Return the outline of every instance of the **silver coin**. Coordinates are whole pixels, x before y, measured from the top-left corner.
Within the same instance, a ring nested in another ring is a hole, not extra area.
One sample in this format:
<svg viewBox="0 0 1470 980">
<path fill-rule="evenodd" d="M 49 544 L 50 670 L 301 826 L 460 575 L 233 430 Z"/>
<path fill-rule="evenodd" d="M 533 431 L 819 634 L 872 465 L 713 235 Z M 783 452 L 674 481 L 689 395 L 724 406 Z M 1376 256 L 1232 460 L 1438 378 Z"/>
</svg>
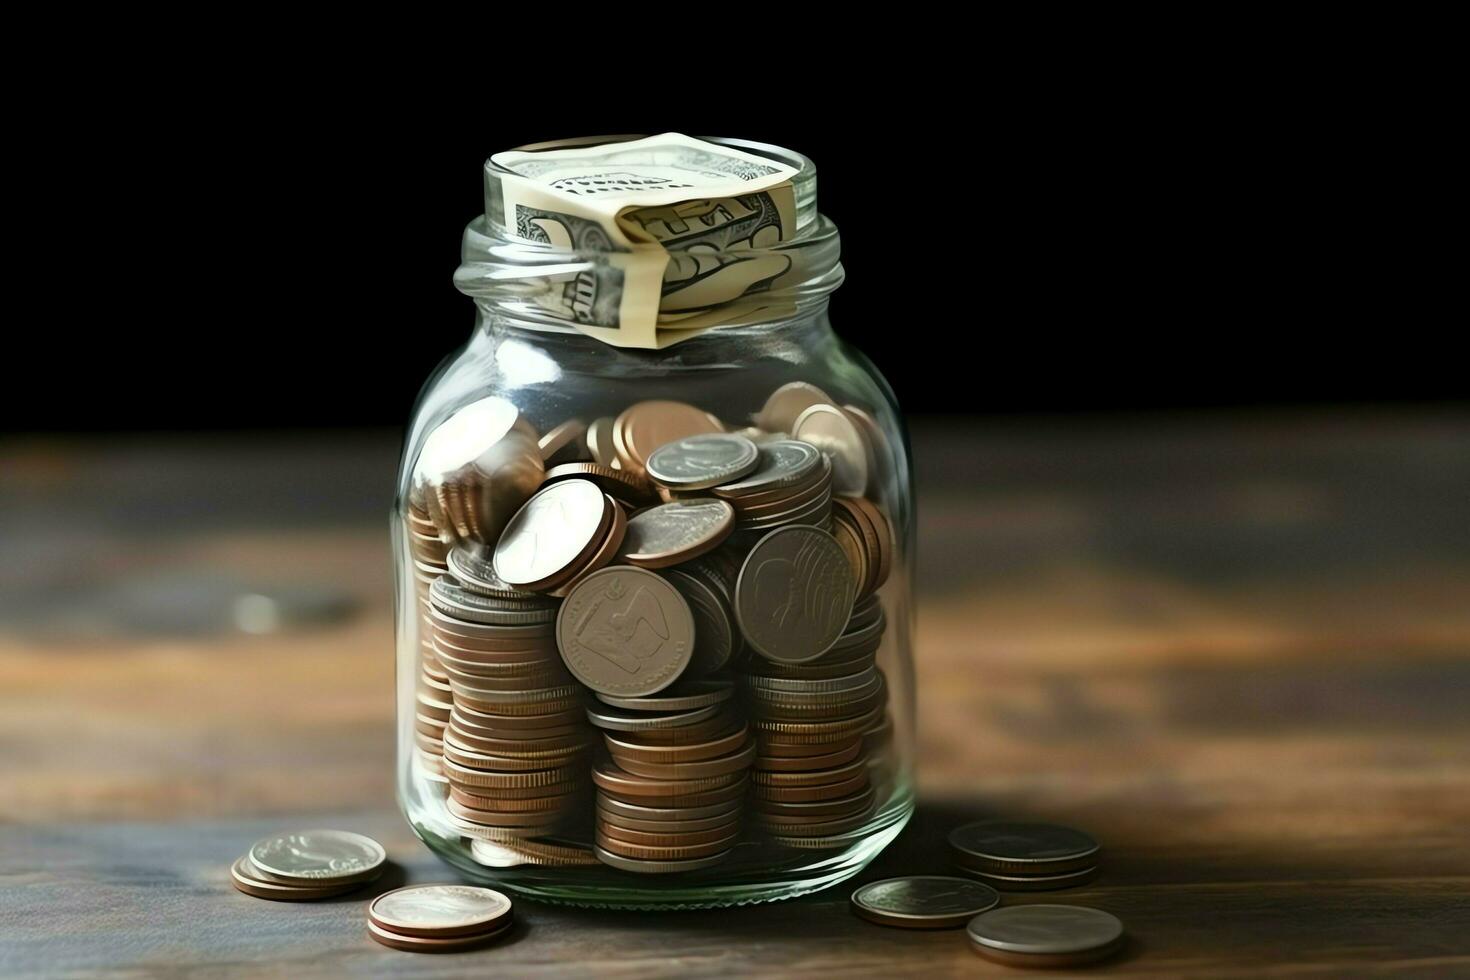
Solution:
<svg viewBox="0 0 1470 980">
<path fill-rule="evenodd" d="M 866 492 L 869 481 L 869 458 L 872 453 L 865 436 L 853 421 L 839 408 L 829 405 L 813 405 L 802 413 L 791 430 L 795 439 L 810 443 L 828 455 L 832 462 L 833 472 L 832 484 L 835 492 L 850 496 L 860 496 Z"/>
<path fill-rule="evenodd" d="M 539 490 L 511 519 L 495 547 L 493 567 L 500 579 L 514 587 L 524 587 L 546 582 L 573 570 L 573 566 L 602 533 L 611 502 L 597 485 L 588 480 L 568 479 Z"/>
<path fill-rule="evenodd" d="M 678 684 L 652 695 L 640 697 L 626 697 L 596 692 L 597 699 L 610 706 L 637 711 L 677 712 L 702 708 L 728 700 L 733 696 L 734 688 L 729 681 L 707 680 L 701 681 L 697 680 Z"/>
<path fill-rule="evenodd" d="M 661 446 L 649 457 L 646 467 L 648 475 L 656 481 L 672 488 L 683 490 L 703 489 L 734 481 L 750 473 L 758 464 L 759 457 L 756 445 L 745 437 L 733 434 L 700 434 L 680 439 Z"/>
<path fill-rule="evenodd" d="M 374 873 L 386 860 L 385 850 L 375 841 L 362 835 L 339 830 L 309 830 L 264 838 L 253 845 L 247 855 L 253 867 L 269 876 L 290 881 L 327 881 L 359 878 Z"/>
<path fill-rule="evenodd" d="M 946 928 L 962 926 L 978 915 L 999 905 L 1001 895 L 984 884 L 960 878 L 937 876 L 909 876 L 873 882 L 857 888 L 851 895 L 851 904 L 856 914 L 880 924 L 912 928 Z"/>
<path fill-rule="evenodd" d="M 825 392 L 813 385 L 797 381 L 782 385 L 771 394 L 755 419 L 760 428 L 769 432 L 790 432 L 796 420 L 802 412 L 813 405 L 831 405 L 835 403 Z"/>
<path fill-rule="evenodd" d="M 979 821 L 956 828 L 949 833 L 948 841 L 956 859 L 969 869 L 1005 874 L 1053 874 L 1090 867 L 1096 864 L 1100 845 L 1087 834 L 1070 828 L 1050 824 L 1007 821 Z"/>
<path fill-rule="evenodd" d="M 836 642 L 850 618 L 856 589 L 853 570 L 840 546 L 825 530 L 803 525 L 790 525 L 773 531 L 761 538 L 746 558 L 738 576 L 735 593 L 735 615 L 747 642 L 768 659 L 782 663 L 800 663 L 818 658 Z"/>
<path fill-rule="evenodd" d="M 563 661 L 576 678 L 595 691 L 612 695 L 637 696 L 652 694 L 672 684 L 686 669 L 693 651 L 695 621 L 686 601 L 672 585 L 652 571 L 617 565 L 594 572 L 571 590 L 561 607 L 557 622 L 557 640 Z"/>
<path fill-rule="evenodd" d="M 1124 930 L 1122 922 L 1116 917 L 1102 910 L 1072 905 L 1030 904 L 995 909 L 975 917 L 967 926 L 968 938 L 977 945 L 1007 952 L 1031 955 L 1068 955 L 1109 948 L 1121 940 Z"/>
<path fill-rule="evenodd" d="M 734 527 L 735 511 L 727 501 L 716 499 L 690 499 L 675 501 L 646 509 L 630 519 L 618 555 L 625 562 L 647 568 L 661 568 L 680 563 L 710 551 L 726 538 Z"/>
<path fill-rule="evenodd" d="M 718 714 L 723 706 L 720 702 L 687 711 L 671 714 L 640 713 L 624 714 L 593 708 L 586 708 L 587 719 L 596 727 L 609 730 L 634 732 L 655 729 L 683 727 L 701 722 Z"/>
<path fill-rule="evenodd" d="M 694 618 L 695 628 L 695 641 L 690 663 L 686 673 L 690 676 L 703 676 L 717 672 L 730 661 L 736 649 L 737 634 L 733 625 L 727 597 L 716 590 L 711 578 L 698 574 L 690 574 L 679 568 L 664 569 L 662 574 L 686 600 Z"/>
<path fill-rule="evenodd" d="M 467 590 L 458 582 L 448 576 L 442 576 L 430 586 L 430 601 L 435 608 L 448 615 L 465 621 L 484 625 L 513 626 L 549 623 L 555 620 L 557 612 L 555 605 L 541 604 L 529 605 L 488 596 Z"/>
<path fill-rule="evenodd" d="M 810 476 L 822 463 L 822 452 L 808 443 L 787 439 L 767 443 L 759 446 L 757 467 L 742 479 L 713 488 L 715 495 L 723 497 L 738 497 L 745 494 L 794 486 Z"/>
<path fill-rule="evenodd" d="M 641 873 L 672 873 L 697 870 L 713 866 L 722 862 L 730 855 L 730 849 L 717 854 L 693 859 L 668 861 L 633 859 L 614 854 L 597 845 L 593 851 L 601 862 L 619 870 Z"/>
<path fill-rule="evenodd" d="M 455 580 L 466 590 L 507 602 L 516 602 L 535 606 L 552 605 L 541 595 L 513 588 L 495 575 L 492 559 L 478 555 L 463 547 L 457 547 L 448 552 L 446 561 L 448 570 Z"/>
<path fill-rule="evenodd" d="M 1052 891 L 1078 887 L 1089 883 L 1097 878 L 1099 870 L 1097 866 L 1093 866 L 1056 874 L 1003 874 L 978 870 L 960 863 L 961 870 L 981 881 L 1002 891 L 1011 892 L 1029 892 Z"/>
</svg>

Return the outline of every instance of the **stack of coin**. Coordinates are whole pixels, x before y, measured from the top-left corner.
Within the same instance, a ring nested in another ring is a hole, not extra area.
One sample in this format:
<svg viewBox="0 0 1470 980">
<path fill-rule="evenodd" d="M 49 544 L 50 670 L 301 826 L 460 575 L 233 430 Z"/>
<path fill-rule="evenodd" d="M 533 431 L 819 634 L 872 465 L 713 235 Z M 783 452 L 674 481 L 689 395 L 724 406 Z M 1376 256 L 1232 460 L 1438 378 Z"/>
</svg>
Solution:
<svg viewBox="0 0 1470 980">
<path fill-rule="evenodd" d="M 1084 832 L 1057 825 L 1008 821 L 981 821 L 955 828 L 948 837 L 952 859 L 958 867 L 989 885 L 1004 891 L 1046 891 L 1072 887 L 1090 882 L 1097 876 L 1100 845 Z"/>
<path fill-rule="evenodd" d="M 817 848 L 845 846 L 873 812 L 879 796 L 869 746 L 878 744 L 886 718 L 887 691 L 883 676 L 874 664 L 885 623 L 885 616 L 876 595 L 858 604 L 841 635 L 828 651 L 815 659 L 788 663 L 767 657 L 751 657 L 740 677 L 758 733 L 759 751 L 752 776 L 755 819 L 780 843 L 798 847 Z"/>
<path fill-rule="evenodd" d="M 502 936 L 512 927 L 512 903 L 506 895 L 488 888 L 456 884 L 452 885 L 414 885 L 385 892 L 368 905 L 368 928 L 371 938 L 388 947 L 415 952 L 447 952 L 479 946 Z"/>
<path fill-rule="evenodd" d="M 805 382 L 792 382 L 774 391 L 756 418 L 759 427 L 768 432 L 783 433 L 817 447 L 831 460 L 833 470 L 832 485 L 834 493 L 845 496 L 871 495 L 887 483 L 891 470 L 891 450 L 878 422 L 871 414 L 856 406 L 840 406 L 822 390 Z"/>
<path fill-rule="evenodd" d="M 556 605 L 545 598 L 516 591 L 497 578 L 487 562 L 457 548 L 449 557 L 461 579 L 443 576 L 433 584 L 431 623 L 434 652 L 447 674 L 453 702 L 442 738 L 443 771 L 448 783 L 450 821 L 465 835 L 491 841 L 509 841 L 556 832 L 578 817 L 587 786 L 586 757 L 594 736 L 581 714 L 583 695 L 562 664 L 555 640 Z"/>
<path fill-rule="evenodd" d="M 727 858 L 741 831 L 740 817 L 747 784 L 747 771 L 756 752 L 748 727 L 733 710 L 733 683 L 723 678 L 680 684 L 648 697 L 598 696 L 600 703 L 587 711 L 589 719 L 603 730 L 607 753 L 592 771 L 597 790 L 596 854 L 603 863 L 625 870 L 646 873 L 667 873 L 713 866 Z"/>
<path fill-rule="evenodd" d="M 875 504 L 863 497 L 834 497 L 832 515 L 832 529 L 834 536 L 853 565 L 858 584 L 857 595 L 860 600 L 872 594 L 886 582 L 891 569 L 895 545 L 890 524 L 887 518 Z"/>
<path fill-rule="evenodd" d="M 544 464 L 537 434 L 510 401 L 493 396 L 465 405 L 437 426 L 426 438 L 414 466 L 412 496 L 422 502 L 443 540 L 450 542 L 470 541 L 488 545 L 496 540 L 512 514 L 530 497 L 543 480 Z"/>
<path fill-rule="evenodd" d="M 939 929 L 963 926 L 1000 903 L 1000 895 L 989 886 L 961 878 L 922 875 L 887 879 L 859 886 L 850 896 L 851 907 L 858 916 L 880 925 L 916 929 Z"/>
<path fill-rule="evenodd" d="M 443 541 L 424 504 L 411 498 L 405 510 L 407 527 L 409 534 L 409 551 L 413 560 L 426 566 L 438 568 L 442 572 L 447 557 L 448 545 Z"/>
<path fill-rule="evenodd" d="M 788 524 L 801 524 L 826 528 L 830 520 L 832 509 L 832 465 L 826 456 L 810 444 L 790 439 L 782 439 L 759 444 L 757 466 L 747 475 L 710 489 L 709 493 L 728 501 L 736 511 L 736 530 L 748 534 L 755 534 Z"/>
<path fill-rule="evenodd" d="M 610 562 L 622 544 L 629 523 L 624 508 L 590 479 L 574 478 L 559 480 L 539 490 L 516 513 L 495 545 L 492 567 L 498 579 L 515 589 L 563 597 L 581 580 Z"/>
<path fill-rule="evenodd" d="M 335 896 L 353 890 L 378 878 L 387 859 L 383 847 L 369 838 L 350 832 L 330 830 L 312 830 L 271 836 L 258 841 L 231 866 L 233 886 L 244 893 L 267 899 L 285 901 L 305 901 Z"/>
</svg>

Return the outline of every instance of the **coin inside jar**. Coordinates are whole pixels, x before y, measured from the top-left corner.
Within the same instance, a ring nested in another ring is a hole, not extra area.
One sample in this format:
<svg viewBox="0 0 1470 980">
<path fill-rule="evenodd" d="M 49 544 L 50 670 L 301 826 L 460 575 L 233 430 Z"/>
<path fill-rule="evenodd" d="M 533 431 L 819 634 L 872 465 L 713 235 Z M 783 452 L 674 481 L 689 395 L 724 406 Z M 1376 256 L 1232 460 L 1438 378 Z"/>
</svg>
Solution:
<svg viewBox="0 0 1470 980">
<path fill-rule="evenodd" d="M 617 457 L 623 468 L 637 472 L 645 471 L 647 460 L 652 453 L 665 444 L 694 435 L 723 432 L 723 427 L 705 411 L 683 402 L 653 400 L 636 403 L 619 415 L 613 425 L 612 438 Z"/>
<path fill-rule="evenodd" d="M 812 526 L 794 525 L 776 529 L 763 537 L 750 552 L 741 568 L 735 591 L 735 614 L 747 642 L 766 658 L 783 663 L 800 663 L 818 658 L 836 642 L 850 618 L 855 596 L 855 580 L 850 562 L 830 534 Z"/>
<path fill-rule="evenodd" d="M 848 496 L 860 496 L 867 491 L 869 479 L 869 459 L 872 453 L 864 435 L 852 420 L 838 407 L 831 405 L 814 405 L 803 411 L 790 430 L 793 438 L 812 444 L 828 455 L 832 462 L 834 492 Z"/>
<path fill-rule="evenodd" d="M 637 696 L 653 694 L 675 682 L 687 666 L 692 655 L 694 636 L 693 616 L 686 601 L 674 587 L 653 572 L 638 568 L 615 566 L 592 573 L 568 593 L 557 617 L 557 638 L 563 660 L 574 676 L 594 691 L 608 695 Z"/>
<path fill-rule="evenodd" d="M 808 408 L 815 405 L 834 405 L 833 401 L 822 389 L 806 382 L 797 381 L 782 385 L 772 393 L 756 416 L 757 425 L 765 431 L 791 433 L 798 417 Z"/>
<path fill-rule="evenodd" d="M 652 569 L 662 568 L 688 561 L 713 549 L 728 537 L 734 526 L 735 511 L 728 502 L 717 499 L 679 500 L 649 508 L 630 520 L 619 553 L 619 558 L 626 563 Z"/>
<path fill-rule="evenodd" d="M 658 447 L 648 459 L 647 475 L 664 486 L 678 490 L 695 490 L 709 488 L 741 478 L 756 468 L 759 457 L 756 445 L 745 437 L 735 434 L 711 433 L 675 440 Z"/>
<path fill-rule="evenodd" d="M 555 483 L 536 493 L 511 519 L 495 548 L 493 567 L 500 579 L 514 587 L 533 591 L 553 585 L 573 574 L 603 540 L 612 517 L 612 501 L 594 484 L 588 480 L 572 479 Z"/>
</svg>

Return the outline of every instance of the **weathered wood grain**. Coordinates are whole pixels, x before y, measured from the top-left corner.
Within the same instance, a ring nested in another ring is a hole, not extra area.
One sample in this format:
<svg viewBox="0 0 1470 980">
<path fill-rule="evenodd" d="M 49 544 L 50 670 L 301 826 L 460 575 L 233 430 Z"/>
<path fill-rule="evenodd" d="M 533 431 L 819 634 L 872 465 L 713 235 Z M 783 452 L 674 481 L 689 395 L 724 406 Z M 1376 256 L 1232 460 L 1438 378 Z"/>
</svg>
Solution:
<svg viewBox="0 0 1470 980">
<path fill-rule="evenodd" d="M 1123 916 L 1134 941 L 1104 972 L 1168 976 L 1470 974 L 1470 421 L 1443 417 L 1106 429 L 919 430 L 915 440 L 921 486 L 919 680 L 922 809 L 917 820 L 863 877 L 944 870 L 943 832 L 964 819 L 995 813 L 1074 822 L 1104 841 L 1104 875 L 1086 889 L 1007 900 L 1093 903 Z M 0 552 L 36 557 L 4 581 L 43 595 L 166 570 L 333 583 L 359 608 L 347 621 L 266 636 L 134 633 L 101 639 L 33 628 L 32 616 L 0 621 L 0 975 L 379 975 L 681 976 L 714 975 L 947 976 L 1010 973 L 972 957 L 959 932 L 917 933 L 875 928 L 848 915 L 845 889 L 786 904 L 727 912 L 651 915 L 574 912 L 521 903 L 526 922 L 510 943 L 469 955 L 433 959 L 381 949 L 364 937 L 360 898 L 296 907 L 252 900 L 228 888 L 227 863 L 260 834 L 309 821 L 360 829 L 384 841 L 411 881 L 445 877 L 391 809 L 391 677 L 385 535 L 381 520 L 320 521 L 325 479 L 308 448 L 288 449 L 290 480 L 269 465 L 274 448 L 257 448 L 220 492 L 243 504 L 180 522 L 139 524 L 147 499 L 145 470 L 169 489 L 211 470 L 208 447 L 163 453 L 152 467 L 100 452 L 126 491 L 91 510 L 75 476 L 98 470 L 85 448 L 17 447 L 0 456 L 0 504 L 26 521 L 0 525 Z M 388 442 L 319 456 L 353 475 L 392 470 Z M 34 529 L 84 512 L 88 530 L 42 547 Z M 293 512 L 290 485 L 304 474 L 314 491 Z M 354 496 L 348 515 L 373 512 Z"/>
</svg>

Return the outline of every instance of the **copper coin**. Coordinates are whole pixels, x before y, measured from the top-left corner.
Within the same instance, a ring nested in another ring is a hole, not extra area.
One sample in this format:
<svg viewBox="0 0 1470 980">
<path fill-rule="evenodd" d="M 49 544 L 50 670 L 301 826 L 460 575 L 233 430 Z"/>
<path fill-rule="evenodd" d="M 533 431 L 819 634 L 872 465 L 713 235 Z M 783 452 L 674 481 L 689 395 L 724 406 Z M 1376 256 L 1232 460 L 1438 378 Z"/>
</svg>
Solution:
<svg viewBox="0 0 1470 980">
<path fill-rule="evenodd" d="M 457 818 L 490 827 L 518 828 L 531 827 L 541 828 L 556 822 L 558 817 L 564 810 L 526 812 L 518 811 L 484 810 L 466 806 L 452 798 L 445 803 L 450 813 Z"/>
<path fill-rule="evenodd" d="M 613 417 L 604 417 L 594 420 L 585 432 L 585 440 L 588 451 L 594 461 L 604 467 L 612 467 L 617 459 L 612 437 L 614 421 Z"/>
<path fill-rule="evenodd" d="M 758 799 L 781 802 L 812 802 L 845 798 L 869 786 L 869 778 L 865 767 L 861 767 L 853 775 L 838 782 L 811 785 L 781 786 L 757 785 L 751 790 Z M 446 745 L 446 758 L 449 749 Z"/>
<path fill-rule="evenodd" d="M 647 762 L 632 758 L 614 758 L 619 768 L 634 775 L 660 780 L 679 780 L 696 779 L 733 772 L 742 772 L 749 768 L 755 757 L 755 746 L 752 742 L 739 750 L 726 755 L 700 760 L 663 763 Z"/>
<path fill-rule="evenodd" d="M 660 847 L 635 844 L 597 832 L 595 842 L 600 849 L 619 856 L 641 860 L 682 861 L 704 857 L 729 851 L 738 838 L 738 833 L 733 833 L 723 838 L 708 843 Z"/>
<path fill-rule="evenodd" d="M 466 748 L 456 743 L 452 734 L 444 740 L 443 754 L 447 764 L 451 763 L 468 769 L 490 773 L 519 773 L 532 772 L 570 765 L 580 761 L 586 754 L 586 748 L 581 748 L 523 757 L 503 755 L 489 755 Z"/>
<path fill-rule="evenodd" d="M 830 838 L 837 835 L 851 834 L 862 829 L 872 817 L 873 807 L 869 805 L 850 815 L 834 816 L 820 821 L 812 820 L 793 822 L 785 822 L 769 819 L 757 818 L 757 822 L 761 830 L 775 837 L 784 838 Z"/>
<path fill-rule="evenodd" d="M 473 794 L 452 785 L 449 790 L 449 798 L 465 806 L 473 809 L 507 813 L 513 812 L 530 813 L 543 813 L 561 810 L 580 798 L 580 792 L 576 790 L 558 794 L 524 799 L 504 798 L 499 796 Z M 495 790 L 488 790 L 484 792 L 493 794 Z"/>
<path fill-rule="evenodd" d="M 605 802 L 610 800 L 647 806 L 657 809 L 695 809 L 733 802 L 746 796 L 748 781 L 742 778 L 738 783 L 720 788 L 698 793 L 662 796 L 631 794 L 600 788 L 600 800 Z"/>
<path fill-rule="evenodd" d="M 724 861 L 728 855 L 728 851 L 696 859 L 676 861 L 663 861 L 641 860 L 624 857 L 597 846 L 593 851 L 601 862 L 617 869 L 637 873 L 675 873 L 698 870 L 716 865 Z"/>
<path fill-rule="evenodd" d="M 730 822 L 710 829 L 667 832 L 651 832 L 623 827 L 600 817 L 596 826 L 597 833 L 626 843 L 650 847 L 674 847 L 707 844 L 731 838 L 739 833 L 738 822 Z"/>
<path fill-rule="evenodd" d="M 645 469 L 647 459 L 655 450 L 668 443 L 694 435 L 722 432 L 724 427 L 706 412 L 686 403 L 671 401 L 643 401 L 630 406 L 616 419 L 613 429 L 613 439 L 618 458 L 626 469 L 641 471 Z"/>
<path fill-rule="evenodd" d="M 855 507 L 868 518 L 876 532 L 878 541 L 877 562 L 877 570 L 871 588 L 876 589 L 881 587 L 886 581 L 890 573 L 894 554 L 897 546 L 892 525 L 887 516 L 876 504 L 866 498 L 854 498 L 852 502 Z"/>
<path fill-rule="evenodd" d="M 493 566 L 500 579 L 514 587 L 534 591 L 560 582 L 584 565 L 604 539 L 612 514 L 612 500 L 595 484 L 587 480 L 573 479 L 557 482 L 537 492 L 511 519 L 496 545 Z"/>
<path fill-rule="evenodd" d="M 622 760 L 629 759 L 655 763 L 692 762 L 727 755 L 740 749 L 749 740 L 749 728 L 742 722 L 739 727 L 708 741 L 685 744 L 665 745 L 647 744 L 640 735 L 628 735 L 604 733 L 604 739 L 610 753 L 623 765 Z"/>
<path fill-rule="evenodd" d="M 814 786 L 845 782 L 866 773 L 866 759 L 856 759 L 834 768 L 796 772 L 776 772 L 757 770 L 752 775 L 752 781 L 758 785 L 767 786 Z"/>
<path fill-rule="evenodd" d="M 743 808 L 738 804 L 712 816 L 703 818 L 687 818 L 663 820 L 647 820 L 614 813 L 599 803 L 597 810 L 598 819 L 625 829 L 640 831 L 645 833 L 674 834 L 699 832 L 729 827 L 736 828 Z M 680 812 L 676 811 L 655 811 L 660 812 Z"/>
<path fill-rule="evenodd" d="M 765 535 L 745 559 L 736 584 L 735 613 L 746 641 L 766 658 L 783 663 L 801 663 L 819 658 L 837 640 L 851 615 L 855 586 L 851 565 L 830 534 L 808 526 L 788 526 Z"/>
<path fill-rule="evenodd" d="M 641 729 L 634 731 L 620 731 L 623 735 L 634 738 L 637 742 L 646 746 L 675 748 L 702 744 L 718 737 L 723 737 L 738 721 L 737 714 L 726 705 L 719 705 L 717 713 L 697 723 L 676 727 Z M 698 709 L 702 712 L 710 709 Z"/>
<path fill-rule="evenodd" d="M 560 828 L 558 819 L 540 826 L 523 826 L 506 827 L 485 825 L 449 814 L 446 818 L 446 822 L 463 836 L 481 840 L 507 843 L 533 840 L 550 836 L 556 834 Z"/>
<path fill-rule="evenodd" d="M 471 855 L 476 862 L 489 867 L 510 867 L 529 865 L 555 867 L 579 867 L 596 866 L 599 862 L 590 848 L 564 846 L 526 840 L 497 842 L 475 839 L 471 841 Z"/>
<path fill-rule="evenodd" d="M 513 926 L 511 922 L 486 932 L 451 938 L 428 938 L 397 933 L 384 929 L 369 919 L 367 925 L 371 938 L 383 945 L 395 949 L 413 952 L 450 952 L 469 949 L 488 944 L 504 936 Z"/>
<path fill-rule="evenodd" d="M 627 696 L 655 694 L 675 681 L 689 663 L 694 641 L 694 619 L 686 601 L 667 581 L 644 569 L 617 566 L 595 571 L 572 590 L 561 607 L 557 622 L 557 635 L 563 659 L 576 678 L 599 693 Z"/>
<path fill-rule="evenodd" d="M 758 758 L 766 758 L 798 761 L 828 755 L 852 744 L 860 744 L 862 739 L 849 737 L 840 741 L 815 742 L 806 740 L 793 743 L 789 743 L 757 734 Z"/>
<path fill-rule="evenodd" d="M 744 768 L 724 771 L 714 775 L 676 779 L 658 779 L 634 775 L 622 769 L 609 760 L 594 764 L 591 773 L 593 782 L 600 789 L 616 794 L 621 798 L 655 797 L 671 798 L 715 792 L 744 782 L 746 778 Z"/>
<path fill-rule="evenodd" d="M 596 463 L 577 463 L 559 464 L 548 471 L 543 485 L 574 478 L 589 480 L 595 483 L 605 492 L 616 500 L 635 505 L 647 504 L 656 498 L 652 485 L 640 474 Z"/>
<path fill-rule="evenodd" d="M 759 718 L 754 722 L 761 733 L 779 735 L 786 740 L 795 741 L 806 739 L 815 740 L 844 740 L 852 735 L 860 733 L 870 727 L 882 716 L 884 706 L 880 705 L 860 715 L 847 718 L 809 722 L 787 721 Z"/>
<path fill-rule="evenodd" d="M 628 523 L 619 558 L 626 563 L 652 569 L 662 568 L 688 561 L 713 549 L 729 536 L 734 527 L 735 511 L 726 501 L 710 498 L 699 500 L 680 500 L 649 508 L 641 512 Z"/>
<path fill-rule="evenodd" d="M 753 764 L 755 769 L 770 772 L 795 773 L 834 768 L 845 764 L 857 758 L 864 748 L 863 739 L 856 739 L 834 751 L 808 756 L 785 757 L 768 755 L 758 755 Z"/>
<path fill-rule="evenodd" d="M 531 746 L 536 754 L 549 754 L 577 749 L 585 749 L 591 741 L 591 733 L 585 730 L 574 731 L 557 737 L 544 737 L 529 739 L 510 739 L 481 736 L 465 730 L 451 722 L 448 730 L 456 743 L 490 755 L 514 755 L 527 752 Z"/>
<path fill-rule="evenodd" d="M 472 696 L 462 689 L 455 693 L 456 703 L 478 712 L 502 715 L 518 715 L 535 716 L 561 712 L 582 705 L 582 699 L 580 694 L 561 700 L 537 700 L 525 702 L 513 701 L 500 697 L 489 699 L 478 696 Z"/>
<path fill-rule="evenodd" d="M 559 774 L 562 781 L 528 786 L 485 785 L 476 781 L 461 779 L 457 774 L 446 771 L 451 793 L 456 788 L 475 795 L 482 795 L 504 801 L 537 799 L 549 796 L 560 797 L 585 791 L 588 785 L 585 768 L 580 766 Z M 474 770 L 469 771 L 482 776 Z"/>
<path fill-rule="evenodd" d="M 483 934 L 509 923 L 512 913 L 512 903 L 506 895 L 488 888 L 455 884 L 408 885 L 379 895 L 368 905 L 368 918 L 381 928 L 399 935 L 427 938 L 446 938 Z"/>
<path fill-rule="evenodd" d="M 742 810 L 743 804 L 739 799 L 722 801 L 708 804 L 668 807 L 622 801 L 599 792 L 596 803 L 597 810 L 625 826 L 636 827 L 634 820 L 653 823 L 717 820 L 722 823 L 736 819 Z"/>
<path fill-rule="evenodd" d="M 553 713 L 510 716 L 478 711 L 456 702 L 453 713 L 464 723 L 491 734 L 502 731 L 559 728 L 575 724 L 580 725 L 585 719 L 581 708 L 577 707 Z"/>
<path fill-rule="evenodd" d="M 577 459 L 585 452 L 585 435 L 588 427 L 580 419 L 570 419 L 559 424 L 546 432 L 537 442 L 544 462 L 550 465 L 553 461 L 565 462 Z"/>
<path fill-rule="evenodd" d="M 799 822 L 803 820 L 846 815 L 861 811 L 875 801 L 876 794 L 873 788 L 869 787 L 849 797 L 808 802 L 790 802 L 766 800 L 757 800 L 756 813 L 763 819 L 775 822 Z"/>
<path fill-rule="evenodd" d="M 486 789 L 527 790 L 578 782 L 585 777 L 585 768 L 581 765 L 563 765 L 552 768 L 529 771 L 503 772 L 487 771 L 457 763 L 446 758 L 444 771 L 453 784 L 468 787 L 482 787 Z M 547 795 L 556 791 L 547 789 L 545 793 L 528 795 Z"/>
<path fill-rule="evenodd" d="M 803 411 L 814 405 L 835 405 L 834 401 L 820 388 L 805 382 L 795 381 L 781 386 L 770 395 L 762 408 L 755 416 L 755 421 L 760 428 L 768 432 L 792 433 L 796 421 Z"/>
</svg>

